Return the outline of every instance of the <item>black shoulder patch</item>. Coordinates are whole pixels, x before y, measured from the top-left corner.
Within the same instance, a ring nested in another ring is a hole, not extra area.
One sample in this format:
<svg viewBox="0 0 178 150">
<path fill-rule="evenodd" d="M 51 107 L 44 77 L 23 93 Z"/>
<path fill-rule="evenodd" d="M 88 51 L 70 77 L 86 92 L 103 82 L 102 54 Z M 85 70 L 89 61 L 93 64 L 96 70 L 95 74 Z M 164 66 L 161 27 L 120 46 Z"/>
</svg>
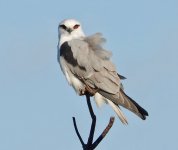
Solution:
<svg viewBox="0 0 178 150">
<path fill-rule="evenodd" d="M 75 67 L 76 66 L 78 66 L 80 69 L 85 70 L 86 70 L 83 66 L 79 66 L 77 61 L 74 57 L 70 46 L 69 46 L 67 42 L 65 42 L 61 45 L 60 50 L 60 56 L 64 57 L 65 60 L 70 64 Z"/>
<path fill-rule="evenodd" d="M 77 61 L 73 56 L 73 54 L 71 48 L 68 44 L 69 43 L 65 42 L 61 45 L 60 52 L 60 56 L 64 57 L 65 60 L 69 63 L 74 66 L 77 66 L 78 65 Z"/>
</svg>

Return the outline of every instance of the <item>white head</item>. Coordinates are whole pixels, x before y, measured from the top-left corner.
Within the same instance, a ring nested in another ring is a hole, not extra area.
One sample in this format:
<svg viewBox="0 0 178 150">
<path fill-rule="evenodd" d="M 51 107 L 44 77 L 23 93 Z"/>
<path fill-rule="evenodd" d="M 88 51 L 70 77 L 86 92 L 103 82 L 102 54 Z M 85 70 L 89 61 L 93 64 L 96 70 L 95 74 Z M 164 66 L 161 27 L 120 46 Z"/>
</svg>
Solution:
<svg viewBox="0 0 178 150">
<path fill-rule="evenodd" d="M 77 39 L 77 38 L 79 39 L 84 37 L 85 36 L 82 30 L 81 24 L 76 20 L 72 19 L 67 19 L 63 21 L 59 24 L 58 28 L 59 36 L 60 47 L 64 42 L 69 41 L 73 39 Z"/>
</svg>

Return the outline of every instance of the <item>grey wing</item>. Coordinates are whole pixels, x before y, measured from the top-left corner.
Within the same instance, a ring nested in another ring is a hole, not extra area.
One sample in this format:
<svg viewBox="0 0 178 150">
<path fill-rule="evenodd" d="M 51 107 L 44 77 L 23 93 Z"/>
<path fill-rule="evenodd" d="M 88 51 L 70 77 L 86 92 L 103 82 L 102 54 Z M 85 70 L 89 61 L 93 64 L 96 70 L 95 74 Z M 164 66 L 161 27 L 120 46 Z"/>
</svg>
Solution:
<svg viewBox="0 0 178 150">
<path fill-rule="evenodd" d="M 103 52 L 103 49 L 93 49 L 93 46 L 86 41 L 82 40 L 71 40 L 71 41 L 65 43 L 61 46 L 60 57 L 61 55 L 64 59 L 65 57 L 67 67 L 73 75 L 83 82 L 85 85 L 95 89 L 98 89 L 98 92 L 106 98 L 110 100 L 117 105 L 120 105 L 128 109 L 136 114 L 143 119 L 145 119 L 145 116 L 146 112 L 143 112 L 139 105 L 137 106 L 132 100 L 125 96 L 121 89 L 122 89 L 121 86 L 120 79 L 116 71 L 116 69 L 112 62 L 109 59 L 110 56 L 107 56 L 107 52 Z M 105 56 L 107 57 L 103 57 L 103 53 Z M 100 54 L 102 54 L 101 58 Z"/>
<path fill-rule="evenodd" d="M 119 92 L 120 86 L 120 80 L 115 68 L 115 66 L 111 63 L 109 59 L 107 59 L 99 57 L 99 53 L 97 50 L 97 54 L 96 56 L 95 52 L 86 41 L 80 40 L 72 40 L 68 42 L 66 42 L 61 46 L 60 53 L 60 57 L 62 57 L 65 59 L 67 67 L 73 75 L 74 75 L 79 79 L 83 79 L 86 85 L 92 87 L 90 88 L 95 88 L 100 89 L 109 93 L 115 94 Z"/>
</svg>

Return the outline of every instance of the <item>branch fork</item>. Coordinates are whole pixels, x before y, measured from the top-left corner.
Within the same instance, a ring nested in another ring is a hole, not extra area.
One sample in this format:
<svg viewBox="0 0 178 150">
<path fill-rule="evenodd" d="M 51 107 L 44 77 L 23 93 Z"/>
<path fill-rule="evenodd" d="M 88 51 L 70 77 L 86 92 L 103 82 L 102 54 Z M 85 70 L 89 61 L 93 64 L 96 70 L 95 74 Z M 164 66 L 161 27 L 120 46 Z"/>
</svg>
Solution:
<svg viewBox="0 0 178 150">
<path fill-rule="evenodd" d="M 109 131 L 111 128 L 114 122 L 114 117 L 110 117 L 109 123 L 108 124 L 99 137 L 93 142 L 94 135 L 96 123 L 96 117 L 93 111 L 90 99 L 90 94 L 86 93 L 86 98 L 88 107 L 92 121 L 92 122 L 89 135 L 87 143 L 85 144 L 78 130 L 76 122 L 75 117 L 73 117 L 73 122 L 75 130 L 76 133 L 79 139 L 81 144 L 82 144 L 83 150 L 94 150 L 103 139 Z"/>
</svg>

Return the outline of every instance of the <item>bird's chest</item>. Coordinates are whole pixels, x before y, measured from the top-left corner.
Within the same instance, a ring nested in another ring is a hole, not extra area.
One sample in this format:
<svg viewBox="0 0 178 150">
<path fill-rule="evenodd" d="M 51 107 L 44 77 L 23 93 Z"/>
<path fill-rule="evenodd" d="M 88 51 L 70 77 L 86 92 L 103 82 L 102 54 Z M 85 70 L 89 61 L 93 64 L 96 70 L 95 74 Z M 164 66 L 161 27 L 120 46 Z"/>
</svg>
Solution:
<svg viewBox="0 0 178 150">
<path fill-rule="evenodd" d="M 75 76 L 65 64 L 63 60 L 63 58 L 60 59 L 61 68 L 68 82 L 80 96 L 82 90 L 83 92 L 85 89 L 85 87 L 83 83 Z"/>
</svg>

